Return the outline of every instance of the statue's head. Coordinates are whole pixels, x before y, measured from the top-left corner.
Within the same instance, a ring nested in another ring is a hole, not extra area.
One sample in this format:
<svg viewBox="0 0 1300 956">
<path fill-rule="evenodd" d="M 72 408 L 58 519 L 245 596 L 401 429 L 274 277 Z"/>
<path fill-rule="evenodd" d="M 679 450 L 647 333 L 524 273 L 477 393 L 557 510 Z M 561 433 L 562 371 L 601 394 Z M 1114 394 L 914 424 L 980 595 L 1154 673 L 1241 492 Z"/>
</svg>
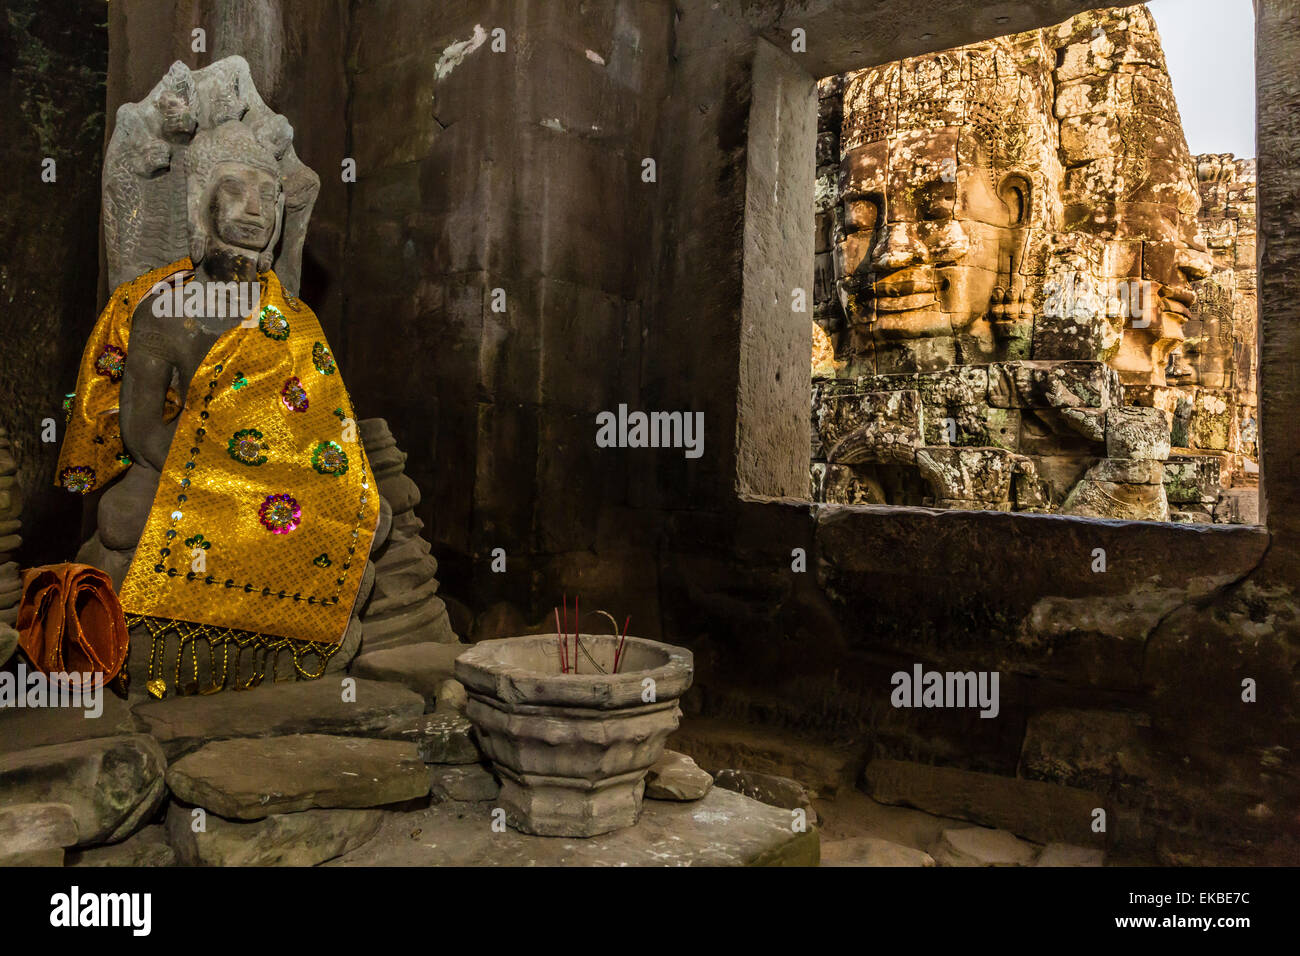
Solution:
<svg viewBox="0 0 1300 956">
<path fill-rule="evenodd" d="M 201 262 L 235 258 L 255 261 L 258 273 L 270 269 L 282 224 L 284 197 L 279 166 L 275 156 L 245 123 L 230 121 L 211 129 L 199 129 L 186 154 L 187 196 L 190 231 L 190 257 L 196 266 Z"/>
<path fill-rule="evenodd" d="M 1103 249 L 1104 275 L 1096 276 L 1111 285 L 1127 284 L 1122 335 L 1117 352 L 1109 359 L 1125 384 L 1164 384 L 1169 355 L 1185 340 L 1185 326 L 1197 307 L 1193 284 L 1209 275 L 1213 265 L 1200 232 L 1197 215 L 1200 207 L 1198 185 L 1153 18 L 1143 5 L 1080 15 L 1059 28 L 1061 64 L 1057 72 L 1056 112 L 1061 121 L 1061 147 L 1065 166 L 1065 229 L 1095 241 Z"/>
<path fill-rule="evenodd" d="M 873 353 L 878 372 L 927 370 L 999 359 L 999 323 L 1016 320 L 1026 296 L 1026 269 L 1051 208 L 1044 180 L 1055 154 L 1046 67 L 1024 37 L 1012 37 L 888 64 L 851 75 L 845 85 L 841 173 L 843 231 L 836 262 L 841 302 L 850 324 L 850 354 Z"/>
</svg>

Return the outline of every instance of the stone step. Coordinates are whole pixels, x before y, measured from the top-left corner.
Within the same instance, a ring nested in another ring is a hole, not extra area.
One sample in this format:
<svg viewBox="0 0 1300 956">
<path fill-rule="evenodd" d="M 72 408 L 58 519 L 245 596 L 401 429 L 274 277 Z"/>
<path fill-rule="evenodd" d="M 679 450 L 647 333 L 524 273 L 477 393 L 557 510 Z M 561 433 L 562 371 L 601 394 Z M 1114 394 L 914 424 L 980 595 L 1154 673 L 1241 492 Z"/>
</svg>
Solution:
<svg viewBox="0 0 1300 956">
<path fill-rule="evenodd" d="M 76 823 L 78 847 L 123 840 L 150 818 L 165 798 L 164 772 L 167 765 L 160 745 L 150 736 L 137 734 L 106 737 L 50 745 L 0 755 L 0 807 L 18 804 L 58 802 L 69 805 Z"/>
<path fill-rule="evenodd" d="M 191 810 L 174 803 L 168 809 L 166 827 L 179 864 L 189 866 L 314 866 L 359 847 L 373 836 L 386 815 L 385 811 L 370 809 L 314 809 L 284 814 L 274 814 L 253 822 L 231 821 L 208 813 L 203 829 L 196 832 Z"/>
<path fill-rule="evenodd" d="M 351 672 L 354 677 L 371 680 L 393 682 L 421 695 L 428 706 L 434 705 L 439 686 L 446 680 L 454 679 L 454 663 L 456 658 L 471 646 L 457 643 L 424 642 L 379 650 L 370 650 L 358 656 L 351 665 Z"/>
<path fill-rule="evenodd" d="M 68 707 L 46 707 L 42 708 L 10 707 L 0 708 L 0 754 L 73 741 L 143 732 L 143 724 L 134 717 L 130 703 L 106 689 L 101 692 L 99 716 L 91 716 L 97 711 Z"/>
<path fill-rule="evenodd" d="M 586 839 L 562 839 L 529 835 L 510 829 L 497 833 L 492 826 L 492 803 L 441 803 L 422 810 L 388 815 L 375 838 L 326 866 L 816 866 L 818 861 L 819 836 L 815 827 L 801 833 L 792 831 L 789 813 L 715 787 L 702 800 L 691 802 L 646 800 L 637 825 Z"/>
<path fill-rule="evenodd" d="M 225 691 L 219 694 L 151 700 L 135 704 L 135 714 L 173 760 L 212 741 L 233 738 L 259 738 L 301 734 L 332 734 L 350 736 L 378 736 L 388 727 L 417 716 L 426 709 L 423 697 L 397 684 L 352 678 L 354 696 L 345 699 L 342 674 L 310 681 L 269 684 L 247 691 Z"/>
<path fill-rule="evenodd" d="M 881 803 L 914 807 L 935 815 L 966 820 L 985 826 L 1002 829 L 1039 843 L 1059 842 L 1096 847 L 1104 847 L 1106 834 L 1092 832 L 1093 810 L 1107 806 L 1103 796 L 1089 791 L 1044 782 L 882 758 L 876 758 L 866 769 L 864 784 L 868 794 Z"/>
<path fill-rule="evenodd" d="M 429 794 L 429 773 L 412 744 L 381 739 L 304 734 L 271 738 L 223 740 L 211 743 L 177 761 L 167 771 L 167 784 L 179 800 L 229 819 L 256 820 L 275 814 L 318 808 L 363 808 L 378 807 L 423 797 Z"/>
</svg>

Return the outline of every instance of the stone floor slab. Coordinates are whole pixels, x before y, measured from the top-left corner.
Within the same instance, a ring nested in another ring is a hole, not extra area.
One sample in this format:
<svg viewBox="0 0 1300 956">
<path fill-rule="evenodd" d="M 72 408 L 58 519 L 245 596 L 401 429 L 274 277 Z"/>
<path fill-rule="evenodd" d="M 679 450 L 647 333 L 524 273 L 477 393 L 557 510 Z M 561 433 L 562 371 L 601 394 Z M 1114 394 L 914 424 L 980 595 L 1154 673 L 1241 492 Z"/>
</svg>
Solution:
<svg viewBox="0 0 1300 956">
<path fill-rule="evenodd" d="M 493 829 L 492 803 L 442 803 L 423 810 L 389 814 L 376 836 L 366 844 L 327 865 L 366 866 L 815 866 L 818 861 L 818 833 L 814 827 L 803 833 L 792 832 L 789 812 L 760 803 L 736 793 L 715 788 L 695 802 L 645 801 L 640 821 L 634 826 L 587 839 L 529 836 L 508 828 L 501 833 Z"/>
<path fill-rule="evenodd" d="M 246 738 L 215 741 L 180 759 L 167 770 L 167 784 L 179 800 L 229 819 L 251 820 L 313 808 L 363 808 L 383 806 L 423 797 L 429 793 L 429 772 L 412 743 L 379 739 L 305 734 L 256 739 Z"/>
<path fill-rule="evenodd" d="M 246 822 L 227 820 L 212 814 L 207 814 L 202 830 L 196 830 L 190 809 L 174 803 L 169 807 L 166 826 L 180 863 L 184 865 L 220 866 L 314 866 L 359 846 L 375 834 L 385 816 L 385 811 L 368 809 L 316 809 L 284 814 L 274 814 L 258 821 Z"/>
<path fill-rule="evenodd" d="M 355 677 L 399 683 L 422 695 L 431 707 L 435 702 L 440 684 L 454 677 L 453 661 L 471 645 L 426 642 L 364 653 L 353 661 L 350 671 Z"/>
</svg>

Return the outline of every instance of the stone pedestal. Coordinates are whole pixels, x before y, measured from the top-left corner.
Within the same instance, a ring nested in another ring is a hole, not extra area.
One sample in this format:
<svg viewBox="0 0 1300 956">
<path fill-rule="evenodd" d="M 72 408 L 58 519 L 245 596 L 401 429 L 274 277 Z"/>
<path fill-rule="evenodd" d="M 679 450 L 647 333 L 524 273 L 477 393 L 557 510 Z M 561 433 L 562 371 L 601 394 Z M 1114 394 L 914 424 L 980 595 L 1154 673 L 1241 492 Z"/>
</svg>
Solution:
<svg viewBox="0 0 1300 956">
<path fill-rule="evenodd" d="M 407 455 L 398 448 L 385 419 L 368 419 L 358 422 L 359 432 L 380 492 L 392 509 L 392 526 L 386 542 L 376 548 L 371 557 L 376 569 L 374 589 L 362 613 L 364 629 L 364 650 L 368 652 L 424 642 L 456 643 L 458 639 L 451 626 L 445 605 L 438 596 L 437 561 L 430 553 L 431 544 L 420 535 L 424 524 L 413 511 L 421 501 L 418 486 L 403 472 Z"/>
</svg>

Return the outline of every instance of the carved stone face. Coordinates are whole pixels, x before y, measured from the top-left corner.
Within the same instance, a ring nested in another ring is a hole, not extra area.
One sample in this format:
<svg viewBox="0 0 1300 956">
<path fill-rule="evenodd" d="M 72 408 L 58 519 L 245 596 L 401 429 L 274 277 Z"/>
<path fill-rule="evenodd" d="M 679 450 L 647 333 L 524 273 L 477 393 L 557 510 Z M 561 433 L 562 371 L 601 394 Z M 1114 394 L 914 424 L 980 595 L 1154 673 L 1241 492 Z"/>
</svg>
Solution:
<svg viewBox="0 0 1300 956">
<path fill-rule="evenodd" d="M 988 361 L 996 349 L 988 317 L 995 290 L 1009 290 L 1018 238 L 1016 231 L 1027 219 L 1029 197 L 1028 177 L 1013 172 L 997 178 L 976 155 L 962 155 L 979 149 L 976 139 L 953 126 L 939 129 L 911 130 L 848 150 L 842 161 L 843 240 L 838 251 L 841 300 L 856 338 L 854 352 L 874 351 L 878 372 L 925 370 Z"/>
<path fill-rule="evenodd" d="M 260 254 L 268 247 L 276 233 L 279 211 L 279 184 L 275 177 L 263 170 L 230 162 L 217 164 L 212 177 L 210 211 L 212 235 L 220 242 L 239 250 Z"/>
</svg>

